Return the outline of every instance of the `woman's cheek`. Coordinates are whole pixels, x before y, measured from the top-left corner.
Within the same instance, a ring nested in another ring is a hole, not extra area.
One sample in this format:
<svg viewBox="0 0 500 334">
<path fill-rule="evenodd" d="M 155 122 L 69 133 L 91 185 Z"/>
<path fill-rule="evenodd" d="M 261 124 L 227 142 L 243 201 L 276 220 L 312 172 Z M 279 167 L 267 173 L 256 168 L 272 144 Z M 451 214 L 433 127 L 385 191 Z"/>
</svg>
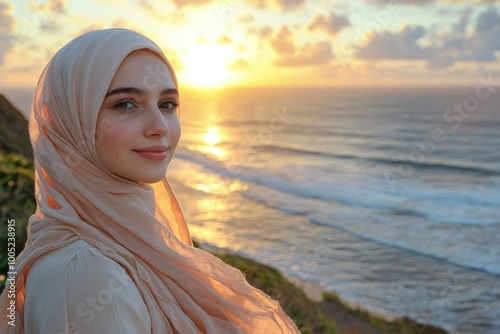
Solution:
<svg viewBox="0 0 500 334">
<path fill-rule="evenodd" d="M 128 147 L 131 141 L 134 137 L 137 130 L 132 126 L 129 125 L 122 122 L 112 122 L 105 127 L 102 131 L 102 140 L 100 144 L 104 146 L 108 151 L 112 151 L 117 152 L 122 148 Z"/>
<path fill-rule="evenodd" d="M 95 139 L 96 141 L 96 145 L 100 143 L 100 141 L 102 141 L 104 135 L 108 134 L 114 131 L 115 129 L 115 125 L 112 119 L 108 117 L 104 116 L 105 117 L 99 117 L 97 122 Z"/>
</svg>

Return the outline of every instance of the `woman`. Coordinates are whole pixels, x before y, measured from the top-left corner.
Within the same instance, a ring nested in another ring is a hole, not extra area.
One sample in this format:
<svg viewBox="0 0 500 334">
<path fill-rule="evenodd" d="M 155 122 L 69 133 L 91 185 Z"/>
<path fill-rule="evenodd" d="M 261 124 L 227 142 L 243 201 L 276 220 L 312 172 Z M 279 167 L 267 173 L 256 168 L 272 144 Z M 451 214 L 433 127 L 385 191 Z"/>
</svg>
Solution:
<svg viewBox="0 0 500 334">
<path fill-rule="evenodd" d="M 15 327 L 3 315 L 0 320 L 0 333 L 48 334 L 53 333 L 162 333 L 298 333 L 297 328 L 276 302 L 248 284 L 240 273 L 206 252 L 193 247 L 182 213 L 165 176 L 167 167 L 179 140 L 180 130 L 177 112 L 179 99 L 174 71 L 158 46 L 140 34 L 124 29 L 110 29 L 86 33 L 67 44 L 53 57 L 41 75 L 36 92 L 30 123 L 30 138 L 34 149 L 37 211 L 30 219 L 27 246 L 17 259 Z M 0 308 L 5 311 L 12 301 L 5 292 L 0 299 Z"/>
</svg>

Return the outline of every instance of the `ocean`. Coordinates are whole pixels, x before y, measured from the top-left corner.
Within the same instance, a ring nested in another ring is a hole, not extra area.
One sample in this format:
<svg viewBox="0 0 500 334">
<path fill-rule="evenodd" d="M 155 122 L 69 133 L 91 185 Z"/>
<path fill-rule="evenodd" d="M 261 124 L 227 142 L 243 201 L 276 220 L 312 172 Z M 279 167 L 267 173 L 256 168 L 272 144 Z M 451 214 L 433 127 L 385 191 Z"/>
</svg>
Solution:
<svg viewBox="0 0 500 334">
<path fill-rule="evenodd" d="M 476 86 L 455 88 L 432 87 L 406 88 L 237 88 L 214 91 L 181 89 L 181 107 L 182 139 L 168 174 L 189 223 L 192 236 L 203 245 L 232 251 L 270 265 L 289 275 L 320 284 L 353 305 L 386 317 L 406 316 L 422 323 L 436 325 L 454 333 L 469 333 L 495 334 L 500 332 L 500 167 L 500 87 L 487 84 L 488 78 L 481 78 Z M 29 106 L 30 93 L 6 94 L 20 107 Z"/>
</svg>

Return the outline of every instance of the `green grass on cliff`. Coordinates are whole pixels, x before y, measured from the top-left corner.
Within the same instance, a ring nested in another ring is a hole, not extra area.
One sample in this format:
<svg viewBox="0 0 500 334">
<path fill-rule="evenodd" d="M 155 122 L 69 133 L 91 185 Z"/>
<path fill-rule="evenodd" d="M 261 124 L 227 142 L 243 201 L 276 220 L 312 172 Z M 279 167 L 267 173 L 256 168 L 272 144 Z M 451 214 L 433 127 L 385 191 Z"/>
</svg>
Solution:
<svg viewBox="0 0 500 334">
<path fill-rule="evenodd" d="M 283 309 L 294 321 L 302 333 L 335 334 L 340 332 L 336 330 L 332 322 L 319 310 L 318 306 L 305 295 L 303 291 L 285 279 L 277 270 L 249 259 L 233 254 L 225 253 L 223 254 L 214 254 L 230 265 L 239 269 L 244 273 L 249 283 L 261 290 L 279 302 Z"/>
<path fill-rule="evenodd" d="M 34 175 L 33 164 L 20 154 L 7 154 L 0 152 L 0 246 L 0 291 L 4 290 L 7 268 L 7 224 L 8 220 L 14 219 L 16 223 L 16 255 L 20 253 L 26 241 L 26 228 L 29 216 L 35 212 L 34 185 Z"/>
<path fill-rule="evenodd" d="M 337 295 L 326 291 L 323 296 L 324 300 L 330 302 L 335 303 L 348 313 L 352 314 L 357 318 L 365 321 L 387 334 L 447 334 L 448 332 L 440 328 L 430 325 L 426 325 L 418 323 L 406 317 L 400 318 L 393 321 L 389 321 L 365 311 L 353 308 L 340 299 Z"/>
</svg>

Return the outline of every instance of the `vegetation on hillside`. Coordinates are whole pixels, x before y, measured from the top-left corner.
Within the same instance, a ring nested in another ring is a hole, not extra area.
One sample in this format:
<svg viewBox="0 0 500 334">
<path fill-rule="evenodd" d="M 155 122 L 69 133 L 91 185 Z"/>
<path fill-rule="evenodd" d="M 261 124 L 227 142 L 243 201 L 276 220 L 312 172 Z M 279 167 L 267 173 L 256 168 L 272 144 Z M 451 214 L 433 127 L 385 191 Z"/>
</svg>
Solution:
<svg viewBox="0 0 500 334">
<path fill-rule="evenodd" d="M 20 253 L 24 246 L 26 239 L 26 228 L 29 216 L 35 212 L 34 185 L 34 177 L 33 164 L 20 154 L 7 154 L 0 152 L 0 246 L 0 291 L 4 289 L 5 284 L 8 260 L 7 243 L 7 222 L 10 220 L 15 220 L 16 233 L 16 255 Z"/>
<path fill-rule="evenodd" d="M 384 333 L 391 334 L 447 334 L 446 330 L 430 325 L 420 324 L 406 317 L 400 318 L 393 321 L 389 321 L 365 311 L 353 308 L 346 303 L 335 294 L 330 292 L 325 292 L 323 296 L 325 302 L 335 303 L 346 312 L 354 316 L 359 320 L 367 322 L 377 329 Z M 362 334 L 366 333 L 358 333 Z"/>
<path fill-rule="evenodd" d="M 288 281 L 276 270 L 270 267 L 240 256 L 227 253 L 222 254 L 214 254 L 230 265 L 236 267 L 244 273 L 249 283 L 261 290 L 279 302 L 283 309 L 294 321 L 297 325 L 301 333 L 335 334 L 340 333 L 335 327 L 333 323 L 320 311 L 316 303 L 307 298 L 303 291 Z"/>
</svg>

